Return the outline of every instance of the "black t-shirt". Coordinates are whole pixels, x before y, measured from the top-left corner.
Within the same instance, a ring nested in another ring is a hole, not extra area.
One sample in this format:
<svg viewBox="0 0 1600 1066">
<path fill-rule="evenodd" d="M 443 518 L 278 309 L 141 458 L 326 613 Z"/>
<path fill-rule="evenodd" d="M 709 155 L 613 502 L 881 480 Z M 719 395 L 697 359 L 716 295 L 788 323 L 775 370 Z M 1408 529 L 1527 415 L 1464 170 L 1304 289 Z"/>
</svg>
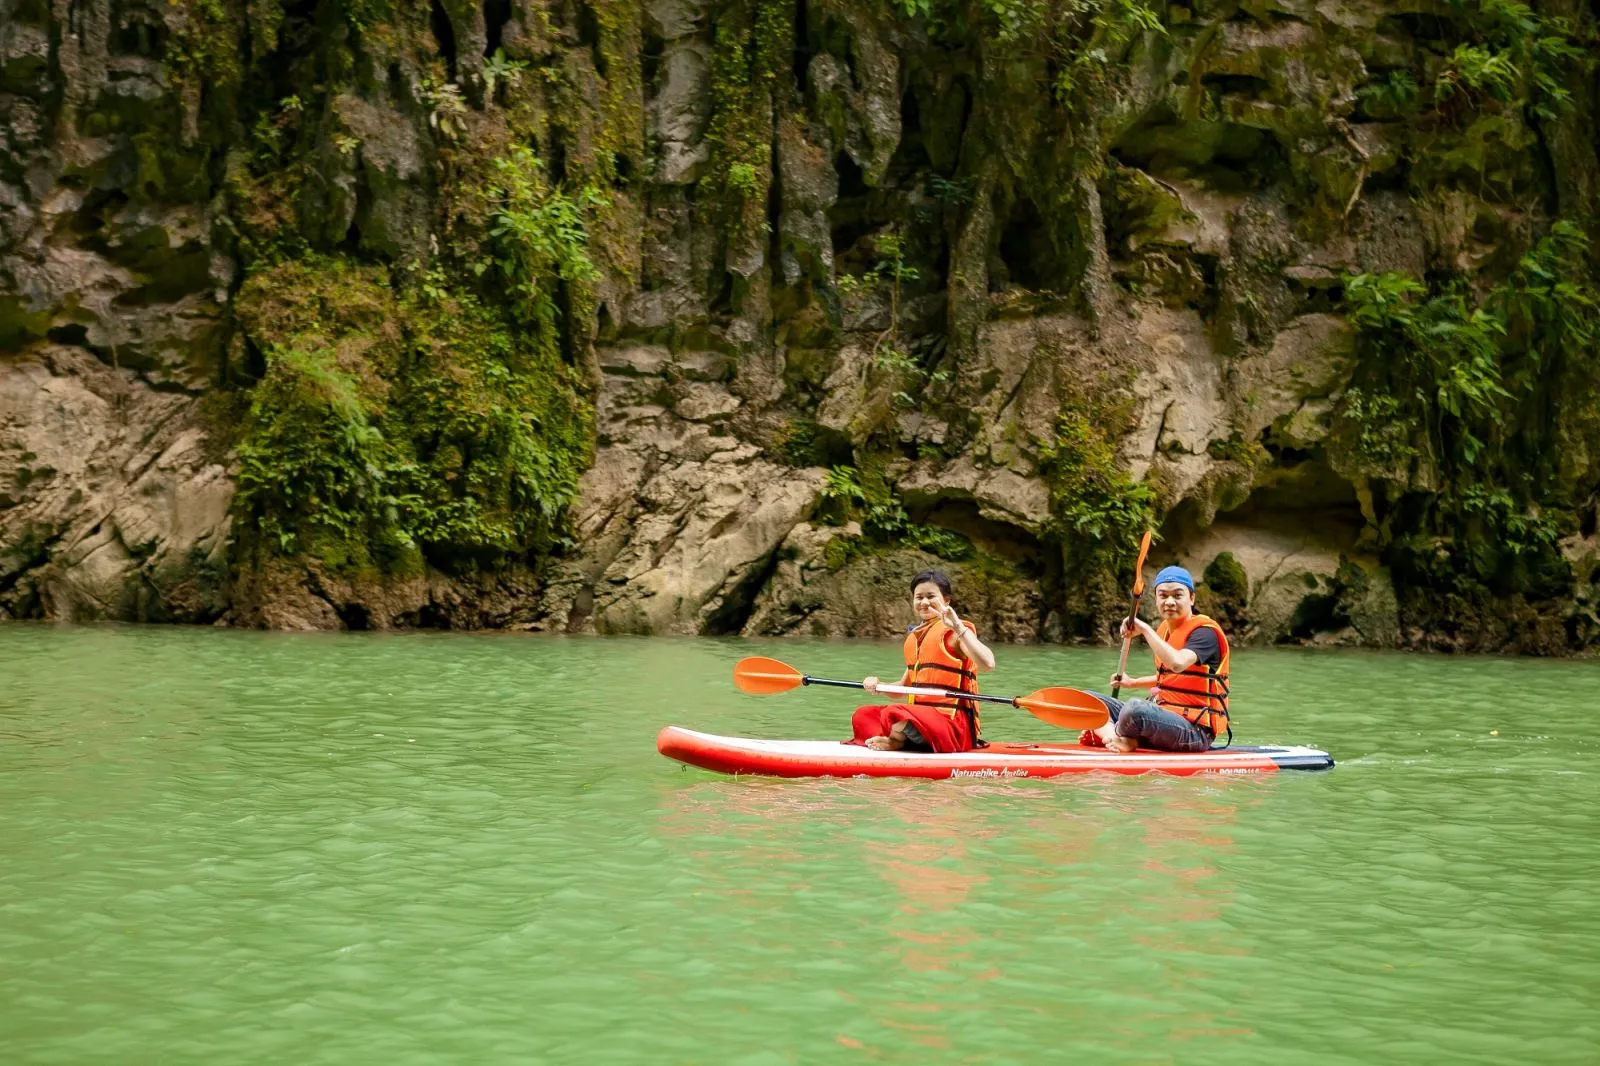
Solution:
<svg viewBox="0 0 1600 1066">
<path fill-rule="evenodd" d="M 1216 632 L 1208 627 L 1199 627 L 1190 633 L 1185 643 L 1184 647 L 1195 652 L 1198 665 L 1221 666 L 1221 646 Z"/>
</svg>

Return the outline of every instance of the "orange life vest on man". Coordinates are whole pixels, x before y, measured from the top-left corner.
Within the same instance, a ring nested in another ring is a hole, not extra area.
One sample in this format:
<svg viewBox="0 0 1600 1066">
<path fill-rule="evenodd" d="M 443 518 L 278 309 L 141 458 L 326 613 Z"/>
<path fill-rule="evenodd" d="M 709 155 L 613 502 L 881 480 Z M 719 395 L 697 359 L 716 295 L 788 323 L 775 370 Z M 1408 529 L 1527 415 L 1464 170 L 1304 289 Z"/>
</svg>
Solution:
<svg viewBox="0 0 1600 1066">
<path fill-rule="evenodd" d="M 1214 666 L 1197 662 L 1182 671 L 1173 671 L 1157 658 L 1157 689 L 1153 696 L 1154 703 L 1181 715 L 1194 724 L 1218 737 L 1229 728 L 1228 684 L 1230 653 L 1228 641 L 1221 627 L 1212 619 L 1204 615 L 1194 614 L 1175 625 L 1165 620 L 1157 627 L 1157 634 L 1175 649 L 1183 650 L 1191 633 L 1201 627 L 1216 632 L 1221 658 Z"/>
<path fill-rule="evenodd" d="M 976 694 L 978 690 L 975 670 L 971 661 L 950 653 L 945 636 L 951 632 L 942 621 L 936 620 L 925 627 L 918 627 L 908 632 L 903 645 L 908 685 L 938 687 Z M 921 706 L 937 707 L 952 718 L 961 711 L 970 715 L 973 740 L 978 737 L 979 723 L 976 702 L 949 697 L 915 696 L 907 696 L 908 702 Z M 962 626 L 975 633 L 975 627 L 971 621 L 962 620 Z"/>
</svg>

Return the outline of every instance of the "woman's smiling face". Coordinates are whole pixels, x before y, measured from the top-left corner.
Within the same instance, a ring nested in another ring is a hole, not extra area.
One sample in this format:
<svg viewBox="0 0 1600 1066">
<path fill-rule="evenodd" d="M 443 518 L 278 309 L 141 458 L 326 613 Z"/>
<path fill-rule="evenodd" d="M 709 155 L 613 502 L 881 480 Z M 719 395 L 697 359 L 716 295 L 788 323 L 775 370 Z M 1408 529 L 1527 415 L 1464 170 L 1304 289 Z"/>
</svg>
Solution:
<svg viewBox="0 0 1600 1066">
<path fill-rule="evenodd" d="M 913 608 L 916 615 L 923 623 L 937 618 L 947 602 L 938 586 L 932 582 L 922 582 L 913 589 Z"/>
</svg>

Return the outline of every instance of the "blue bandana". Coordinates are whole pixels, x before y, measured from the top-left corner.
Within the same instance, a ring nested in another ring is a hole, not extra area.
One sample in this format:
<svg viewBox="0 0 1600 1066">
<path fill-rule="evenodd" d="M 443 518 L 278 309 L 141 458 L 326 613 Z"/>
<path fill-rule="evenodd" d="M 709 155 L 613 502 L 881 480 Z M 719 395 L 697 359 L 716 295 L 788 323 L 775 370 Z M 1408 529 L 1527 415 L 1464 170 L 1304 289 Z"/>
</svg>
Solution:
<svg viewBox="0 0 1600 1066">
<path fill-rule="evenodd" d="M 1154 585 L 1158 586 L 1168 583 L 1176 583 L 1184 586 L 1193 594 L 1195 586 L 1193 578 L 1185 568 L 1176 565 L 1163 568 L 1155 577 Z"/>
</svg>

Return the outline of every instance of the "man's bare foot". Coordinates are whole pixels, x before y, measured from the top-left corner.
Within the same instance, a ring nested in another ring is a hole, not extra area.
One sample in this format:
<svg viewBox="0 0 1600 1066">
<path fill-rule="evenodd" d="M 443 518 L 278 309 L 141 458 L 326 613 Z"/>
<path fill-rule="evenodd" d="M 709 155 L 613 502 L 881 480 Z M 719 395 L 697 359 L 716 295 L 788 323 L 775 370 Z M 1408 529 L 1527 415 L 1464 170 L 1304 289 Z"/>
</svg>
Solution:
<svg viewBox="0 0 1600 1066">
<path fill-rule="evenodd" d="M 1107 742 L 1107 749 L 1120 753 L 1132 753 L 1139 747 L 1136 739 L 1118 735 Z"/>
<path fill-rule="evenodd" d="M 866 740 L 865 746 L 873 750 L 898 750 L 904 746 L 903 736 L 885 736 L 873 737 Z"/>
</svg>

